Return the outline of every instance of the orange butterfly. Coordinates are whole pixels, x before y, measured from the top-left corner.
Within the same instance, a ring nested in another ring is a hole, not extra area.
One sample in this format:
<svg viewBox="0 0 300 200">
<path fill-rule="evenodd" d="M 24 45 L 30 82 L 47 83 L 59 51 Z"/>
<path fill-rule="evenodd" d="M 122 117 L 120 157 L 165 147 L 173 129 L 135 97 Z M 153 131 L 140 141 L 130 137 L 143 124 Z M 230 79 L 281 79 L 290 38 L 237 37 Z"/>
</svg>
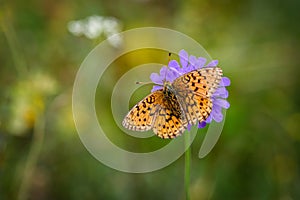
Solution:
<svg viewBox="0 0 300 200">
<path fill-rule="evenodd" d="M 208 67 L 189 72 L 179 77 L 172 82 L 166 81 L 165 80 L 163 89 L 155 91 L 147 96 L 133 107 L 125 117 L 122 124 L 126 129 L 137 131 L 147 131 L 152 129 L 156 135 L 162 138 L 173 138 L 182 134 L 189 124 L 194 125 L 198 122 L 202 122 L 206 120 L 210 114 L 213 106 L 211 96 L 219 85 L 222 77 L 222 69 L 218 67 Z"/>
</svg>

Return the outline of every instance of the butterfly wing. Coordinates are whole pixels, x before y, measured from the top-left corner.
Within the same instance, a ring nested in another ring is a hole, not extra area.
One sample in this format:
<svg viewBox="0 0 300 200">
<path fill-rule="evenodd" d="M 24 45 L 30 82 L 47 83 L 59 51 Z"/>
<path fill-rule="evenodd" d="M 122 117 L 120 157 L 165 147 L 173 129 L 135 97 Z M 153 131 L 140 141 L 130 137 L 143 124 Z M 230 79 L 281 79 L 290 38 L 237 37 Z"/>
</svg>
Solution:
<svg viewBox="0 0 300 200">
<path fill-rule="evenodd" d="M 152 93 L 147 96 L 133 107 L 128 113 L 125 117 L 122 123 L 122 125 L 126 128 L 130 130 L 139 131 L 147 131 L 151 129 L 153 127 L 154 121 L 160 108 L 159 104 L 161 103 L 163 98 L 163 94 L 162 90 L 159 90 Z"/>
<path fill-rule="evenodd" d="M 214 67 L 212 68 L 203 68 L 196 70 L 192 71 L 181 76 L 174 80 L 172 86 L 176 92 L 177 98 L 182 108 L 183 112 L 185 114 L 189 124 L 193 125 L 197 123 L 197 121 L 201 122 L 206 120 L 211 112 L 212 108 L 212 102 L 210 98 L 219 85 L 221 80 L 222 74 L 222 69 L 218 67 Z"/>
<path fill-rule="evenodd" d="M 173 88 L 181 90 L 186 90 L 194 93 L 203 97 L 211 97 L 211 96 L 217 88 L 219 86 L 221 79 L 223 72 L 222 74 L 222 69 L 218 67 L 214 67 L 210 68 L 203 68 L 196 70 L 192 71 L 181 76 L 174 80 L 173 84 Z"/>
</svg>

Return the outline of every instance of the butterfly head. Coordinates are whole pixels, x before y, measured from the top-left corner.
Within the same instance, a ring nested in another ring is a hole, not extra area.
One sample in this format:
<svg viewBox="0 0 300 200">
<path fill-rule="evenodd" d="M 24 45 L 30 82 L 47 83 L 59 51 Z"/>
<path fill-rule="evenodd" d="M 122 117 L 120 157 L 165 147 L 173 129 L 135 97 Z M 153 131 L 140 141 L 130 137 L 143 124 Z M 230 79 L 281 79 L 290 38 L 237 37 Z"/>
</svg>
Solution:
<svg viewBox="0 0 300 200">
<path fill-rule="evenodd" d="M 171 82 L 167 81 L 164 82 L 164 86 L 163 90 L 166 95 L 170 95 L 170 93 L 174 93 L 174 90 L 172 86 Z"/>
<path fill-rule="evenodd" d="M 170 81 L 165 81 L 164 84 L 164 90 L 171 89 L 172 85 Z"/>
</svg>

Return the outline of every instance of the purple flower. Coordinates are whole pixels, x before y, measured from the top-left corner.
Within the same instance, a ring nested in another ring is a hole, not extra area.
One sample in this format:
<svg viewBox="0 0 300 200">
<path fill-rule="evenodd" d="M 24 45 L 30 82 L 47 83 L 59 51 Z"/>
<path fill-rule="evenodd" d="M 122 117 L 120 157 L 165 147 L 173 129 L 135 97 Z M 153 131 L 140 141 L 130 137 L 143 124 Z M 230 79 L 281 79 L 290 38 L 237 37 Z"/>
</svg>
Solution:
<svg viewBox="0 0 300 200">
<path fill-rule="evenodd" d="M 177 78 L 188 72 L 205 67 L 215 67 L 218 65 L 218 60 L 213 60 L 205 66 L 206 59 L 202 57 L 196 57 L 192 55 L 189 56 L 185 50 L 182 50 L 179 52 L 180 64 L 175 60 L 171 60 L 167 66 L 163 66 L 160 71 L 160 74 L 154 73 L 150 74 L 150 78 L 156 85 L 152 87 L 151 93 L 157 90 L 162 89 L 165 81 L 173 82 Z M 223 119 L 222 108 L 227 109 L 231 106 L 227 100 L 229 94 L 226 87 L 230 85 L 230 79 L 226 77 L 222 77 L 219 87 L 214 92 L 211 97 L 213 104 L 212 110 L 208 118 L 203 122 L 198 122 L 198 128 L 204 128 L 207 123 L 211 123 L 213 120 L 220 123 Z M 189 131 L 192 125 L 188 125 L 188 129 Z"/>
</svg>

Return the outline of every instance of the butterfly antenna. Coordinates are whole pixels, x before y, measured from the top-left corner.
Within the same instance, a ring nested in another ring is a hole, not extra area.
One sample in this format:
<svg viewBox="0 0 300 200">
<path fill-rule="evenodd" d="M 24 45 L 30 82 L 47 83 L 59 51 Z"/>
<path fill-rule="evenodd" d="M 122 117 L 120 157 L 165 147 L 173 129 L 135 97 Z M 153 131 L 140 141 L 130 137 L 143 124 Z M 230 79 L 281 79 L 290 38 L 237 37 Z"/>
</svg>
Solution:
<svg viewBox="0 0 300 200">
<path fill-rule="evenodd" d="M 169 66 L 168 66 L 171 59 L 171 51 L 170 53 L 169 51 L 168 56 L 167 68 L 169 71 Z M 167 74 L 166 72 L 164 80 L 166 80 L 166 76 Z"/>
<path fill-rule="evenodd" d="M 136 84 L 142 84 L 140 85 L 149 84 L 153 84 L 153 82 L 146 82 L 136 81 Z"/>
</svg>

